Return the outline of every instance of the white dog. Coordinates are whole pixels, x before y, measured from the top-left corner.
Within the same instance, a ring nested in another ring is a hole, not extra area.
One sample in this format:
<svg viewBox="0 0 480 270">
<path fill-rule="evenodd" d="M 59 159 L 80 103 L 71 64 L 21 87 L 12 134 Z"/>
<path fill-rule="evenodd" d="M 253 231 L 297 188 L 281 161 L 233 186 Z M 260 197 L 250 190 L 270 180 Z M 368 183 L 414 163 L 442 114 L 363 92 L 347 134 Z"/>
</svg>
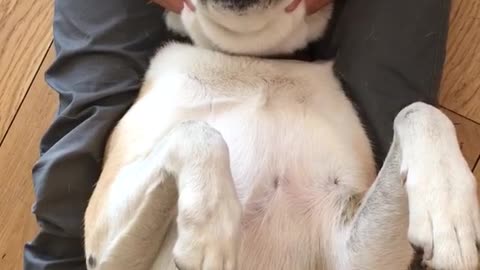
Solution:
<svg viewBox="0 0 480 270">
<path fill-rule="evenodd" d="M 308 17 L 302 0 L 192 0 L 180 15 L 170 14 L 165 18 L 171 28 L 192 38 L 196 46 L 172 43 L 162 48 L 153 59 L 138 99 L 116 127 L 108 143 L 103 171 L 87 209 L 85 224 L 85 244 L 88 268 L 102 270 L 319 270 L 381 269 L 407 270 L 414 253 L 410 243 L 423 249 L 426 263 L 437 269 L 476 269 L 478 262 L 476 242 L 480 239 L 480 216 L 475 180 L 459 148 L 454 127 L 447 117 L 434 107 L 421 103 L 412 104 L 401 111 L 394 121 L 394 137 L 389 154 L 380 173 L 376 174 L 371 146 L 358 116 L 333 73 L 331 63 L 308 63 L 290 60 L 270 60 L 254 57 L 293 52 L 323 34 L 331 12 L 331 5 Z"/>
</svg>

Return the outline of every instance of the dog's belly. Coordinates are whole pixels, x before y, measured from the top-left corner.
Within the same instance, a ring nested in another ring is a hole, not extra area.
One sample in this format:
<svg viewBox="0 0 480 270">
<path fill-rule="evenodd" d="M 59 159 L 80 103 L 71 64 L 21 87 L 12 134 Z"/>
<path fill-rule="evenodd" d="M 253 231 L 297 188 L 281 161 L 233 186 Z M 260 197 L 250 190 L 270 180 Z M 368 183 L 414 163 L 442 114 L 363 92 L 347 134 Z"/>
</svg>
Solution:
<svg viewBox="0 0 480 270">
<path fill-rule="evenodd" d="M 350 197 L 367 189 L 373 179 L 373 169 L 370 165 L 368 152 L 363 152 L 364 147 L 354 144 L 359 142 L 349 134 L 337 134 L 336 122 L 319 114 L 312 104 L 293 102 L 277 107 L 273 100 L 268 111 L 262 106 L 246 111 L 253 106 L 246 100 L 241 105 L 232 107 L 227 111 L 220 110 L 215 113 L 196 113 L 195 119 L 205 121 L 221 133 L 229 148 L 231 168 L 237 193 L 243 208 L 241 247 L 239 253 L 239 269 L 244 270 L 289 270 L 298 269 L 307 270 L 330 269 L 328 260 L 322 259 L 335 254 L 322 254 L 320 250 L 332 252 L 333 227 L 342 214 L 342 208 Z M 176 234 L 173 227 L 163 249 L 162 254 L 170 254 L 176 238 Z M 164 264 L 173 265 L 168 255 L 163 261 L 159 260 L 154 270 L 167 269 Z"/>
<path fill-rule="evenodd" d="M 242 243 L 239 255 L 239 269 L 246 270 L 263 269 L 267 270 L 294 269 L 311 270 L 327 269 L 329 262 L 322 258 L 335 255 L 322 253 L 320 251 L 332 251 L 333 227 L 340 217 L 345 203 L 351 197 L 366 190 L 373 179 L 370 169 L 362 160 L 369 159 L 352 143 L 356 142 L 348 134 L 337 134 L 338 128 L 334 121 L 318 114 L 313 104 L 292 101 L 285 106 L 276 107 L 273 103 L 267 112 L 261 107 L 248 113 L 233 110 L 228 114 L 210 118 L 209 123 L 221 133 L 229 146 L 232 172 L 237 192 L 244 208 L 242 223 Z"/>
</svg>

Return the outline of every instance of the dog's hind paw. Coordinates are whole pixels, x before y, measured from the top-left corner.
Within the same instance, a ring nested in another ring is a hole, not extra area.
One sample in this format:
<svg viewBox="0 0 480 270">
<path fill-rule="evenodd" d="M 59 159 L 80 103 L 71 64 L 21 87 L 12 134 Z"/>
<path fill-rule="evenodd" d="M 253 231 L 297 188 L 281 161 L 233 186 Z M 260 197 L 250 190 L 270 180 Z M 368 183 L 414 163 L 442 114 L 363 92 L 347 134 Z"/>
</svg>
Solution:
<svg viewBox="0 0 480 270">
<path fill-rule="evenodd" d="M 479 209 L 477 199 L 473 185 L 466 183 L 448 172 L 444 171 L 420 177 L 431 177 L 431 183 L 430 188 L 414 188 L 410 186 L 409 198 L 410 210 L 409 240 L 413 245 L 424 249 L 424 262 L 432 268 L 440 270 L 476 270 L 478 266 L 478 253 L 476 244 L 479 239 L 480 228 Z M 460 174 L 469 178 L 468 182 L 473 181 L 473 176 L 468 176 L 469 170 Z"/>
<path fill-rule="evenodd" d="M 396 121 L 396 131 L 402 134 L 402 145 L 404 162 L 402 166 L 407 175 L 406 183 L 409 205 L 409 227 L 408 234 L 411 244 L 424 250 L 424 263 L 433 269 L 442 270 L 476 270 L 479 263 L 477 245 L 480 238 L 480 213 L 476 187 L 476 180 L 462 154 L 458 145 L 453 124 L 446 116 L 437 109 L 428 105 L 418 103 L 403 109 Z"/>
</svg>

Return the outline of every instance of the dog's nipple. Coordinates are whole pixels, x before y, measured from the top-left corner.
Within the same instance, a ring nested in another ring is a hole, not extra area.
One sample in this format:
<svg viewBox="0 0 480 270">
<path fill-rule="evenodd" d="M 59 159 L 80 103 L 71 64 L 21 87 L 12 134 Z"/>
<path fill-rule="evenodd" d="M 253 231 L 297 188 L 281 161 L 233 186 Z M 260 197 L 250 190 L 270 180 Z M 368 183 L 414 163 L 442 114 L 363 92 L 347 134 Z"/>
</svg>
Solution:
<svg viewBox="0 0 480 270">
<path fill-rule="evenodd" d="M 95 258 L 91 255 L 89 257 L 88 255 L 87 263 L 90 269 L 91 269 L 95 268 L 97 263 Z"/>
</svg>

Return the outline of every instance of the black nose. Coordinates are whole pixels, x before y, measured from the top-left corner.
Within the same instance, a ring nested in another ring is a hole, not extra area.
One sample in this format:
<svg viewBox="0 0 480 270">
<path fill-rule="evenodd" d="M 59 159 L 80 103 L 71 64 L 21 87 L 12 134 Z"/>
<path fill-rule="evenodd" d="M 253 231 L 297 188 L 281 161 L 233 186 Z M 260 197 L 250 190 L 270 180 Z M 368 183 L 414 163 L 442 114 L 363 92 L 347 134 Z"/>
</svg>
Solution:
<svg viewBox="0 0 480 270">
<path fill-rule="evenodd" d="M 271 1 L 261 0 L 202 0 L 207 2 L 212 1 L 216 4 L 226 9 L 235 10 L 244 10 L 250 8 L 256 7 L 267 6 L 270 2 Z"/>
</svg>

